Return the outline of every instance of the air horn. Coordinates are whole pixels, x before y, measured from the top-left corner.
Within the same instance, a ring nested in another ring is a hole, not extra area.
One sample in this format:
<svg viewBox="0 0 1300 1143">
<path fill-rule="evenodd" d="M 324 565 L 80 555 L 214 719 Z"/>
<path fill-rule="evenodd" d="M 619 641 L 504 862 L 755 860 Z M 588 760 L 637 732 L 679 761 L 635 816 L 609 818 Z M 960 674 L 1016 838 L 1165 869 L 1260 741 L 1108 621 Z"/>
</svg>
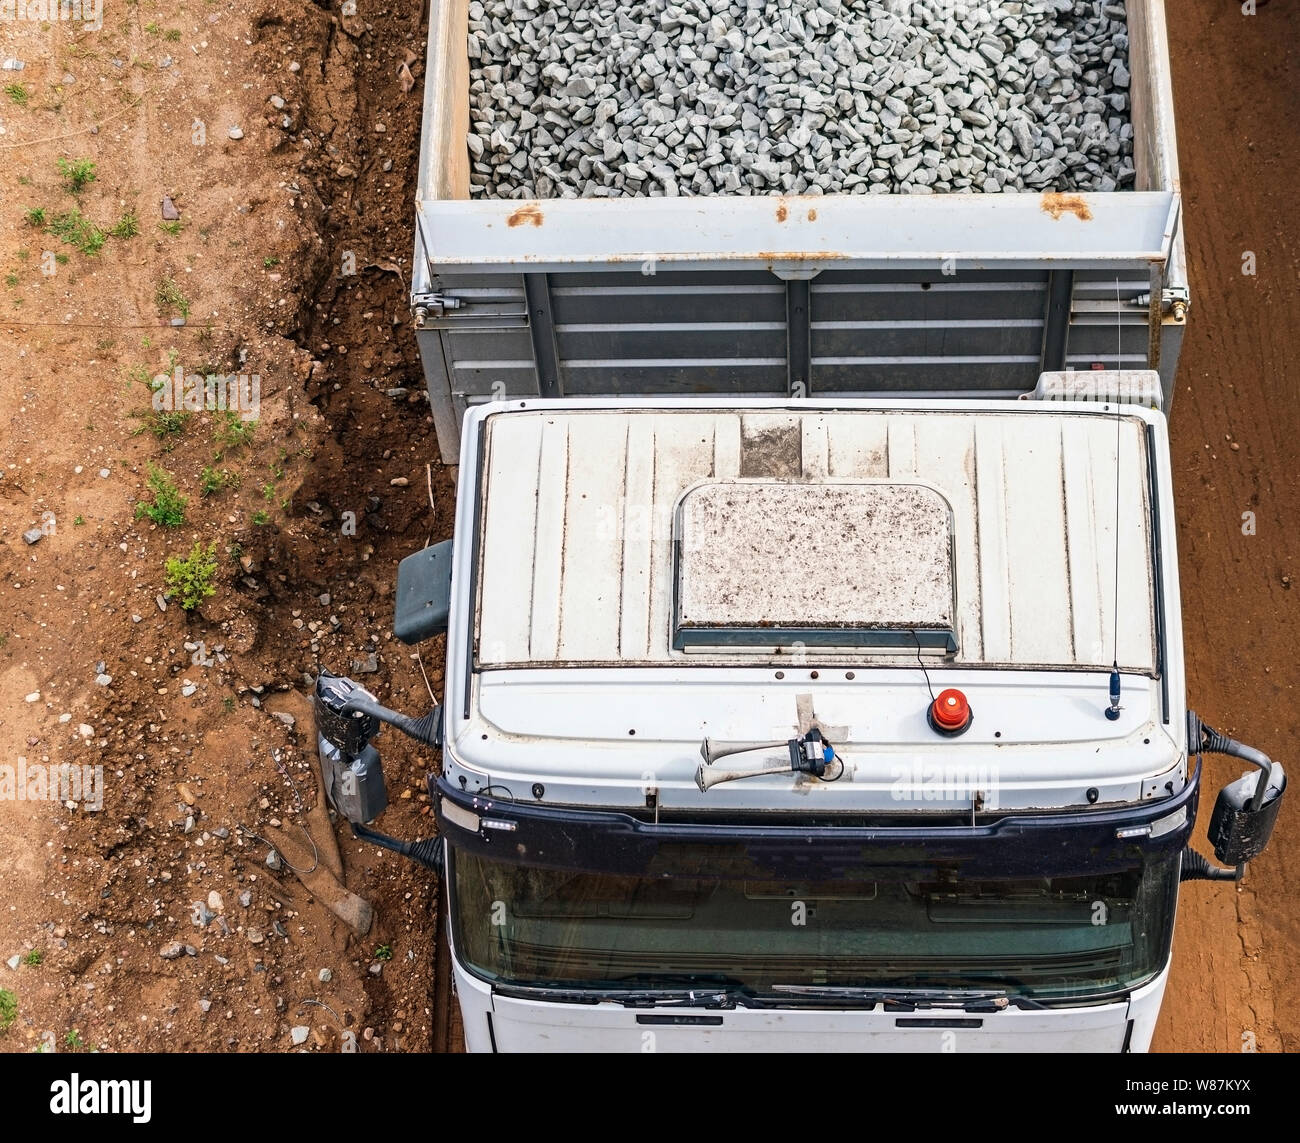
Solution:
<svg viewBox="0 0 1300 1143">
<path fill-rule="evenodd" d="M 711 765 L 718 759 L 735 754 L 767 749 L 784 748 L 788 745 L 786 740 L 766 741 L 716 742 L 706 737 L 703 741 L 700 753 L 705 763 Z"/>
<path fill-rule="evenodd" d="M 705 762 L 696 769 L 696 783 L 703 793 L 717 784 L 755 776 L 789 773 L 809 773 L 819 778 L 825 775 L 827 764 L 835 757 L 833 748 L 822 736 L 815 726 L 803 736 L 785 741 L 714 743 L 705 737 L 700 752 Z M 774 748 L 788 748 L 789 757 L 787 762 L 777 765 L 769 765 L 757 769 L 714 771 L 708 768 L 716 760 L 734 754 Z"/>
</svg>

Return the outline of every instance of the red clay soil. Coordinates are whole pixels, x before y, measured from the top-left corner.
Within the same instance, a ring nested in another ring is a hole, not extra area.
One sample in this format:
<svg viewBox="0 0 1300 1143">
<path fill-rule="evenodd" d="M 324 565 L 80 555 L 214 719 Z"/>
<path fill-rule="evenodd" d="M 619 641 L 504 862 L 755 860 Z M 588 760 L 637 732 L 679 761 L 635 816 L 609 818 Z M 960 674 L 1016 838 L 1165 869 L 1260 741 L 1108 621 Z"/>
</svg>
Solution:
<svg viewBox="0 0 1300 1143">
<path fill-rule="evenodd" d="M 1249 17 L 1228 0 L 1184 0 L 1168 6 L 1193 307 L 1173 406 L 1172 427 L 1189 700 L 1205 721 L 1294 766 L 1299 728 L 1296 658 L 1300 630 L 1300 372 L 1300 236 L 1295 203 L 1296 156 L 1300 151 L 1300 14 L 1293 5 L 1271 4 Z M 1283 809 L 1270 850 L 1249 867 L 1243 885 L 1197 882 L 1185 886 L 1176 930 L 1173 968 L 1153 1049 L 1171 1051 L 1300 1050 L 1300 903 L 1294 889 L 1300 874 L 1300 800 L 1292 793 Z M 1219 786 L 1241 774 L 1240 763 L 1209 759 L 1200 819 L 1205 822 Z M 1255 535 L 1243 534 L 1246 512 L 1254 513 Z M 1248 252 L 1253 253 L 1257 272 L 1248 276 Z"/>
</svg>

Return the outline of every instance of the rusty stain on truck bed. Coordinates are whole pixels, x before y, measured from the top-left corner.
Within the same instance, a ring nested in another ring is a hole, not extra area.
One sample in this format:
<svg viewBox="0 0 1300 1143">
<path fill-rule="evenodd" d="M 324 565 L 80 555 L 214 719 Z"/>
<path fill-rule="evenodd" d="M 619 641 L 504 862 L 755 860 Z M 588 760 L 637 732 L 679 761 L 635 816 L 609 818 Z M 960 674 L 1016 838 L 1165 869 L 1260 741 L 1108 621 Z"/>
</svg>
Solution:
<svg viewBox="0 0 1300 1143">
<path fill-rule="evenodd" d="M 1077 194 L 1068 194 L 1060 192 L 1048 192 L 1043 195 L 1041 206 L 1042 210 L 1052 216 L 1054 220 L 1059 220 L 1065 212 L 1073 214 L 1083 221 L 1092 221 L 1093 215 L 1089 206 L 1083 197 Z"/>
<path fill-rule="evenodd" d="M 779 222 L 783 222 L 787 220 L 788 216 L 788 208 L 783 201 L 778 207 L 776 213 L 776 220 Z"/>
<path fill-rule="evenodd" d="M 512 228 L 525 224 L 530 224 L 535 227 L 543 226 L 544 217 L 539 204 L 534 202 L 520 207 L 510 214 L 507 219 L 507 225 Z"/>
<path fill-rule="evenodd" d="M 771 269 L 773 264 L 787 262 L 834 261 L 843 261 L 849 256 L 841 251 L 818 251 L 759 251 L 751 256 Z M 724 257 L 732 260 L 749 259 L 750 255 L 717 256 L 720 260 Z"/>
</svg>

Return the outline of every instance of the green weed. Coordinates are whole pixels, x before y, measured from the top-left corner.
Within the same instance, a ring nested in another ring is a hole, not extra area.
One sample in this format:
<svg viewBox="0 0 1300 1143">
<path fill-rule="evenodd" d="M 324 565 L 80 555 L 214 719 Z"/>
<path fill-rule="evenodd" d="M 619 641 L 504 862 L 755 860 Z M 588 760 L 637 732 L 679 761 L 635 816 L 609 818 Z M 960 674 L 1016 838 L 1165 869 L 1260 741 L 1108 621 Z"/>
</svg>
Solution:
<svg viewBox="0 0 1300 1143">
<path fill-rule="evenodd" d="M 59 158 L 57 162 L 59 172 L 63 176 L 65 189 L 74 194 L 78 194 L 97 178 L 97 166 L 93 161 L 86 159 L 70 161 L 64 158 Z"/>
<path fill-rule="evenodd" d="M 164 565 L 168 597 L 179 596 L 182 608 L 187 611 L 193 610 L 205 599 L 216 594 L 216 588 L 213 583 L 217 568 L 215 541 L 206 548 L 196 541 L 187 558 L 169 557 Z"/>
<path fill-rule="evenodd" d="M 136 509 L 136 518 L 147 517 L 155 523 L 167 527 L 177 527 L 183 523 L 187 498 L 180 493 L 172 477 L 162 469 L 150 463 L 148 467 L 147 485 L 154 495 L 154 503 L 138 502 Z"/>
<path fill-rule="evenodd" d="M 140 231 L 138 215 L 131 209 L 123 213 L 117 222 L 107 232 L 114 237 L 121 239 L 127 239 L 137 236 Z"/>
<path fill-rule="evenodd" d="M 160 311 L 165 315 L 167 311 L 173 310 L 183 318 L 188 318 L 190 311 L 190 303 L 174 280 L 170 278 L 164 278 L 159 281 L 155 294 L 155 301 Z"/>
<path fill-rule="evenodd" d="M 51 234 L 89 256 L 97 255 L 101 251 L 106 239 L 106 233 L 74 208 L 73 210 L 61 213 L 48 223 L 48 229 Z"/>
</svg>

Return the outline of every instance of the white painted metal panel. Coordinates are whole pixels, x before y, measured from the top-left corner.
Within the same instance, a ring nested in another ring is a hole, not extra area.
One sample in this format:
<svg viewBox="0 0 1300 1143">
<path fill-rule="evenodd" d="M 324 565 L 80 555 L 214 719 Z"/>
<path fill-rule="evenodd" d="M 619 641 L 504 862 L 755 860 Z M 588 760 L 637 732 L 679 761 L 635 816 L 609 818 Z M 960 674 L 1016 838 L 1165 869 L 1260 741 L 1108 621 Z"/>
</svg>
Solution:
<svg viewBox="0 0 1300 1143">
<path fill-rule="evenodd" d="M 426 199 L 417 204 L 419 233 L 428 245 L 422 253 L 433 276 L 456 270 L 554 272 L 583 267 L 714 270 L 763 268 L 799 271 L 941 265 L 952 259 L 965 269 L 1061 266 L 1115 268 L 1165 262 L 1179 210 L 1179 196 L 1168 190 L 1077 194 L 848 195 L 473 201 Z"/>
<path fill-rule="evenodd" d="M 1002 478 L 1006 491 L 1004 504 L 1008 558 L 1007 569 L 1010 606 L 1010 655 L 1013 661 L 1046 662 L 1076 661 L 1071 636 L 1071 614 L 1066 567 L 1069 537 L 1065 527 L 1061 465 L 1062 447 L 1057 425 L 1009 421 L 1004 425 Z M 1093 504 L 1099 515 L 1103 505 Z"/>
<path fill-rule="evenodd" d="M 1009 1010 L 970 1019 L 970 1025 L 957 1030 L 932 1026 L 936 1015 L 952 1017 L 953 1013 L 923 1009 L 908 1017 L 880 1005 L 868 1011 L 730 1010 L 716 1026 L 657 1026 L 653 1028 L 655 1052 L 796 1052 L 800 1053 L 913 1052 L 1119 1053 L 1125 1041 L 1129 1003 L 1123 1001 L 1113 1004 L 1042 1011 Z M 497 993 L 491 999 L 495 1045 L 497 1052 L 535 1052 L 632 1053 L 645 1051 L 648 1030 L 637 1018 L 637 1011 L 614 1003 L 591 1005 L 549 1003 L 510 998 Z"/>
<path fill-rule="evenodd" d="M 568 506 L 569 444 L 568 421 L 558 424 L 553 420 L 541 420 L 534 426 L 540 434 L 540 459 L 534 488 L 520 506 L 526 519 L 531 507 L 534 514 L 531 527 L 518 531 L 521 538 L 532 532 L 532 563 L 520 567 L 531 579 L 531 586 L 517 578 L 512 589 L 520 593 L 518 603 L 524 602 L 523 588 L 528 585 L 529 629 L 528 657 L 541 662 L 561 654 L 562 591 L 566 552 L 563 541 Z"/>
<path fill-rule="evenodd" d="M 492 415 L 486 420 L 485 515 L 479 573 L 478 662 L 481 667 L 775 663 L 790 660 L 778 647 L 687 654 L 673 650 L 673 514 L 684 492 L 704 482 L 741 476 L 808 483 L 826 479 L 920 480 L 934 487 L 952 506 L 959 645 L 953 665 L 1108 669 L 1116 656 L 1123 670 L 1154 674 L 1156 663 L 1145 424 L 1141 419 L 1036 405 L 1011 411 L 712 409 L 708 407 L 520 410 Z M 835 662 L 905 665 L 906 657 L 861 650 L 828 652 Z M 1115 637 L 1116 454 L 1119 458 L 1119 639 Z M 829 554 L 809 574 L 843 576 L 846 569 Z"/>
<path fill-rule="evenodd" d="M 654 422 L 648 418 L 630 418 L 627 424 L 625 439 L 625 473 L 621 491 L 622 581 L 620 598 L 618 657 L 633 661 L 643 661 L 649 656 L 652 643 L 648 609 L 640 607 L 622 608 L 622 600 L 648 598 L 652 589 L 652 545 L 650 541 L 654 531 L 651 513 L 655 468 Z"/>
<path fill-rule="evenodd" d="M 983 1017 L 978 1027 L 956 1029 L 927 1028 L 918 1023 L 939 1013 L 923 1010 L 901 1020 L 897 1011 L 732 1010 L 721 1014 L 723 1022 L 715 1027 L 655 1025 L 655 1051 L 935 1052 L 945 1050 L 968 1052 L 1119 1052 L 1125 1048 L 1128 1019 L 1136 1023 L 1126 1045 L 1131 1052 L 1147 1052 L 1167 980 L 1167 968 L 1156 979 L 1133 992 L 1128 1002 L 1037 1011 L 1008 1010 Z M 454 968 L 468 1051 L 645 1052 L 647 1027 L 636 1018 L 646 1012 L 610 1004 L 582 1005 L 537 1002 L 495 995 L 489 985 L 467 971 L 456 958 Z M 695 1012 L 717 1017 L 717 1011 Z"/>
<path fill-rule="evenodd" d="M 520 538 L 516 536 L 518 505 L 535 496 L 538 485 L 542 438 L 541 433 L 532 433 L 529 440 L 521 442 L 510 466 L 500 466 L 493 479 L 493 499 L 483 505 L 481 517 L 484 548 L 495 551 L 505 546 L 517 545 Z M 506 655 L 507 649 L 530 645 L 530 606 L 507 607 L 497 605 L 480 615 L 479 632 L 485 659 L 492 659 Z M 532 583 L 521 583 L 519 568 L 495 560 L 483 566 L 483 591 L 488 598 L 499 600 L 523 589 L 531 597 Z M 536 551 L 517 549 L 523 566 L 532 570 L 536 564 Z M 538 529 L 532 528 L 527 537 L 529 543 L 535 542 Z"/>
</svg>

